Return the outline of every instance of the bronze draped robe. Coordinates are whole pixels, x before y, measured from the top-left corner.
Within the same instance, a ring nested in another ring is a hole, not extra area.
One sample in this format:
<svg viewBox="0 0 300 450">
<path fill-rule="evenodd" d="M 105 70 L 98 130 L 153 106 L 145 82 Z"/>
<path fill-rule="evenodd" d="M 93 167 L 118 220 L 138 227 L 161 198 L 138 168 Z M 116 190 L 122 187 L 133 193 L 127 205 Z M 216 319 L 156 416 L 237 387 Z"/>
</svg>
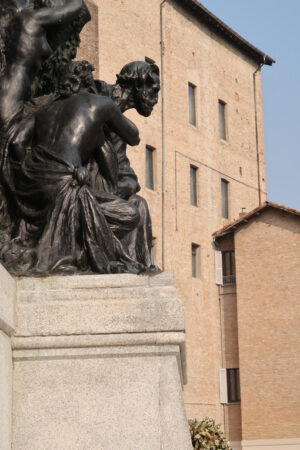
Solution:
<svg viewBox="0 0 300 450">
<path fill-rule="evenodd" d="M 9 253 L 13 255 L 8 262 L 4 260 L 4 264 L 10 272 L 20 274 L 23 268 L 24 275 L 53 273 L 58 272 L 72 273 L 77 271 L 102 273 L 125 272 L 138 273 L 144 270 L 144 266 L 131 258 L 120 241 L 128 233 L 136 227 L 139 220 L 139 212 L 134 206 L 110 193 L 93 190 L 89 185 L 90 181 L 90 172 L 84 167 L 77 168 L 39 145 L 27 155 L 22 163 L 11 162 L 15 183 L 15 194 L 22 216 L 31 228 L 26 237 L 11 243 L 14 247 Z M 39 236 L 38 245 L 33 248 L 30 244 L 30 232 Z"/>
</svg>

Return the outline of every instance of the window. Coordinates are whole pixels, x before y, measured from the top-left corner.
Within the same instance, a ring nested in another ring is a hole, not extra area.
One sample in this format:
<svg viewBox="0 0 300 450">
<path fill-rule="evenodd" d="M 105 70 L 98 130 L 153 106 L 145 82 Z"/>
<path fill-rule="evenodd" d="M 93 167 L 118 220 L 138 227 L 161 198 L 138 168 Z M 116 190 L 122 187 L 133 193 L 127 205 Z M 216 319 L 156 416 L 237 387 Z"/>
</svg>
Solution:
<svg viewBox="0 0 300 450">
<path fill-rule="evenodd" d="M 227 369 L 227 387 L 228 403 L 240 402 L 240 386 L 239 371 L 238 367 L 233 369 Z"/>
<path fill-rule="evenodd" d="M 223 281 L 223 285 L 234 284 L 235 282 L 235 260 L 234 251 L 222 251 L 222 265 Z"/>
<path fill-rule="evenodd" d="M 215 267 L 216 285 L 225 285 L 234 284 L 236 279 L 235 274 L 235 255 L 234 251 L 225 251 L 215 250 Z"/>
<path fill-rule="evenodd" d="M 155 64 L 155 61 L 152 59 L 146 56 L 145 58 L 145 62 L 148 62 L 150 64 Z"/>
<path fill-rule="evenodd" d="M 240 390 L 239 369 L 237 368 L 231 369 L 219 368 L 220 384 L 220 403 L 224 404 L 240 402 Z"/>
<path fill-rule="evenodd" d="M 154 190 L 154 154 L 155 150 L 153 147 L 147 146 L 146 147 L 146 187 L 150 189 Z"/>
<path fill-rule="evenodd" d="M 200 274 L 200 246 L 196 244 L 192 243 L 191 249 L 192 263 L 192 277 L 195 278 L 199 278 Z"/>
<path fill-rule="evenodd" d="M 228 212 L 228 187 L 229 183 L 227 180 L 223 179 L 221 179 L 221 187 L 222 205 L 222 216 L 223 218 L 227 218 L 229 217 Z"/>
<path fill-rule="evenodd" d="M 219 135 L 220 139 L 226 140 L 226 103 L 221 100 L 219 100 Z"/>
<path fill-rule="evenodd" d="M 151 248 L 151 264 L 154 265 L 155 265 L 156 257 L 156 238 L 154 237 L 152 237 Z"/>
<path fill-rule="evenodd" d="M 190 201 L 191 205 L 197 206 L 198 202 L 197 193 L 197 176 L 198 168 L 191 165 L 190 168 Z"/>
<path fill-rule="evenodd" d="M 188 84 L 188 89 L 189 109 L 189 123 L 193 125 L 196 125 L 196 109 L 195 94 L 196 88 L 193 84 L 189 83 Z"/>
</svg>

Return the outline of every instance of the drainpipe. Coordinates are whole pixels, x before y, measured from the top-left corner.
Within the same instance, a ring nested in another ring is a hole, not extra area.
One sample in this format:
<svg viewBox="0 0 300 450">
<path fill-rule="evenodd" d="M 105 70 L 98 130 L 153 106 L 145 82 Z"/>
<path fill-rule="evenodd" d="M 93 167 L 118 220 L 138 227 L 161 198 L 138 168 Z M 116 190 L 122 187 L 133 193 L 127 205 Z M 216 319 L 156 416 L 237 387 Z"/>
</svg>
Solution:
<svg viewBox="0 0 300 450">
<path fill-rule="evenodd" d="M 161 118 L 162 140 L 161 144 L 162 152 L 162 176 L 161 180 L 162 198 L 162 269 L 164 272 L 165 266 L 165 109 L 164 86 L 164 57 L 163 22 L 163 7 L 167 0 L 163 0 L 160 4 L 160 37 L 161 59 Z"/>
<path fill-rule="evenodd" d="M 257 68 L 253 74 L 253 85 L 254 99 L 255 119 L 255 124 L 256 144 L 257 168 L 258 188 L 258 195 L 259 205 L 261 205 L 261 192 L 260 171 L 260 167 L 259 148 L 258 127 L 257 109 L 256 88 L 256 73 L 260 71 L 262 66 L 265 64 L 266 56 L 265 54 L 263 57 L 263 62 L 259 64 L 258 68 Z"/>
</svg>

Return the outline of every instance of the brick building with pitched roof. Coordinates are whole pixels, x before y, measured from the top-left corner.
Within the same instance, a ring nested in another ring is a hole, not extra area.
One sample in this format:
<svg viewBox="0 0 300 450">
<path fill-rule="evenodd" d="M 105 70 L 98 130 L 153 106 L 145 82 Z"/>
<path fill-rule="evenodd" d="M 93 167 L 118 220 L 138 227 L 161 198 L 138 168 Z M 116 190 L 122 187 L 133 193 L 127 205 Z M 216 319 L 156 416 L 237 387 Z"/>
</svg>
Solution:
<svg viewBox="0 0 300 450">
<path fill-rule="evenodd" d="M 241 422 L 242 448 L 257 450 L 266 448 L 279 449 L 300 448 L 300 360 L 299 356 L 300 342 L 300 212 L 272 202 L 266 202 L 213 234 L 216 248 L 216 281 L 219 286 L 224 363 L 220 373 L 222 400 L 225 404 L 239 400 L 241 405 Z"/>
<path fill-rule="evenodd" d="M 95 77 L 110 83 L 115 83 L 115 76 L 126 63 L 135 60 L 153 61 L 160 67 L 161 79 L 160 99 L 151 117 L 143 118 L 134 111 L 126 113 L 140 128 L 141 143 L 138 147 L 128 148 L 127 153 L 142 188 L 141 193 L 148 201 L 153 221 L 153 252 L 154 262 L 173 275 L 176 286 L 185 302 L 188 369 L 188 383 L 184 388 L 185 404 L 188 418 L 210 416 L 223 425 L 230 440 L 239 448 L 242 439 L 259 439 L 264 435 L 242 434 L 241 401 L 224 402 L 220 390 L 219 373 L 222 368 L 238 368 L 238 341 L 234 313 L 228 314 L 228 323 L 224 325 L 224 313 L 220 307 L 220 289 L 215 280 L 215 253 L 212 234 L 238 217 L 242 211 L 251 211 L 266 200 L 266 192 L 261 79 L 261 69 L 264 64 L 272 65 L 274 60 L 245 40 L 195 0 L 87 0 L 93 19 L 83 30 L 81 47 L 78 53 L 78 59 L 88 59 L 97 68 Z M 231 330 L 232 349 L 224 344 L 224 326 Z M 226 289 L 230 289 L 233 280 L 228 274 Z M 226 256 L 229 262 L 231 257 L 229 252 Z"/>
</svg>

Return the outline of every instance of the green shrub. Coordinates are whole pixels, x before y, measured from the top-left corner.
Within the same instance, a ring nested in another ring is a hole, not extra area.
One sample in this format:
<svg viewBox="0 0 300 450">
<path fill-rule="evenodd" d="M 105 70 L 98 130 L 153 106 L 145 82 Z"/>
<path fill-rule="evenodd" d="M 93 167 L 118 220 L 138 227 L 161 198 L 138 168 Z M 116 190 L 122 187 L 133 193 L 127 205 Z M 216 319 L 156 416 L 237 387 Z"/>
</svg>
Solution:
<svg viewBox="0 0 300 450">
<path fill-rule="evenodd" d="M 230 450 L 229 444 L 222 431 L 219 424 L 216 425 L 214 420 L 208 417 L 199 422 L 195 419 L 193 420 L 189 420 L 189 425 L 192 441 L 193 446 L 195 450 L 205 449 L 206 450 Z"/>
</svg>

